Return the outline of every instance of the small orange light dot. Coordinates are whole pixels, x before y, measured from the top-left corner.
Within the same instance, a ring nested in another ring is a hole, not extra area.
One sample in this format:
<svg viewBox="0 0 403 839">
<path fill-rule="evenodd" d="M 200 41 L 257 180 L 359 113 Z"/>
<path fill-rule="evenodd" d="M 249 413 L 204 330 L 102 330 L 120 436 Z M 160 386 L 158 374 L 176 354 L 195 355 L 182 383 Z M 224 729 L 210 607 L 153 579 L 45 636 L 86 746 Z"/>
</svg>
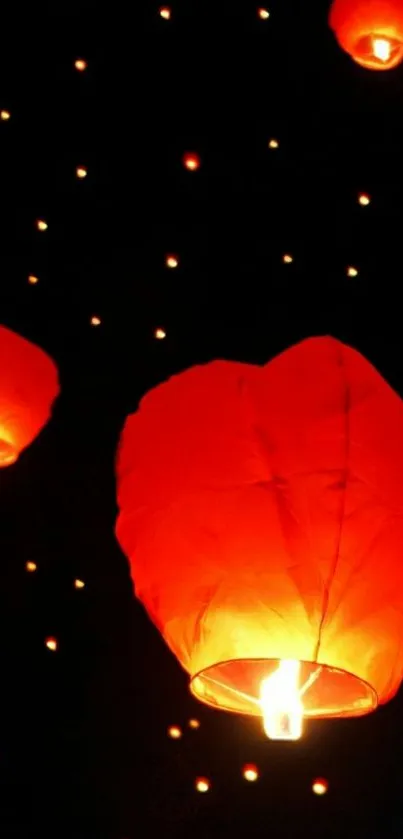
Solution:
<svg viewBox="0 0 403 839">
<path fill-rule="evenodd" d="M 273 138 L 269 141 L 268 145 L 270 149 L 278 149 L 279 147 L 279 141 Z"/>
<path fill-rule="evenodd" d="M 257 780 L 259 776 L 258 770 L 256 765 L 252 764 L 246 764 L 243 768 L 242 772 L 245 779 L 250 782 L 253 782 Z"/>
<path fill-rule="evenodd" d="M 155 338 L 159 340 L 161 340 L 165 338 L 166 337 L 166 333 L 164 329 L 160 328 L 157 328 L 154 333 Z"/>
<path fill-rule="evenodd" d="M 37 276 L 33 275 L 29 275 L 28 278 L 28 283 L 32 285 L 34 285 L 38 283 L 39 282 L 39 278 Z"/>
<path fill-rule="evenodd" d="M 56 639 L 52 637 L 50 637 L 46 639 L 45 643 L 47 648 L 52 651 L 57 651 L 58 645 L 58 643 Z"/>
<path fill-rule="evenodd" d="M 39 231 L 46 231 L 48 228 L 48 224 L 43 220 L 37 220 L 36 222 L 36 226 Z"/>
<path fill-rule="evenodd" d="M 85 586 L 85 584 L 83 580 L 79 579 L 75 579 L 74 582 L 74 587 L 77 589 L 83 589 Z"/>
<path fill-rule="evenodd" d="M 162 18 L 166 20 L 170 20 L 171 18 L 171 8 L 166 6 L 159 8 L 159 13 Z"/>
<path fill-rule="evenodd" d="M 190 719 L 188 724 L 190 728 L 195 730 L 199 728 L 200 726 L 200 721 L 196 719 L 192 718 L 193 719 Z"/>
<path fill-rule="evenodd" d="M 203 793 L 207 792 L 209 791 L 211 786 L 210 782 L 207 778 L 201 777 L 200 777 L 196 779 L 195 783 L 195 787 L 198 792 Z"/>
<path fill-rule="evenodd" d="M 360 194 L 358 200 L 360 205 L 363 206 L 367 206 L 370 204 L 371 200 L 370 196 L 368 194 L 362 193 L 364 194 Z"/>
<path fill-rule="evenodd" d="M 326 779 L 318 778 L 313 783 L 312 788 L 313 792 L 317 795 L 324 795 L 328 790 L 328 783 Z"/>
<path fill-rule="evenodd" d="M 167 255 L 165 262 L 166 266 L 169 268 L 173 269 L 179 266 L 179 261 L 178 257 L 172 254 L 171 255 Z"/>
<path fill-rule="evenodd" d="M 11 114 L 9 111 L 5 110 L 1 110 L 0 113 L 0 119 L 3 121 L 7 121 L 11 118 Z"/>
<path fill-rule="evenodd" d="M 267 20 L 270 16 L 270 12 L 267 9 L 263 8 L 259 8 L 258 10 L 258 14 L 259 18 L 263 20 Z"/>
<path fill-rule="evenodd" d="M 183 157 L 183 163 L 185 167 L 190 171 L 195 171 L 200 168 L 201 164 L 201 160 L 199 155 L 194 152 L 186 152 Z"/>
<path fill-rule="evenodd" d="M 35 572 L 37 569 L 37 565 L 35 562 L 31 561 L 27 561 L 25 567 L 28 572 Z"/>
<path fill-rule="evenodd" d="M 93 326 L 97 326 L 101 325 L 101 321 L 100 317 L 96 316 L 92 316 L 90 320 L 90 324 Z"/>
<path fill-rule="evenodd" d="M 77 178 L 82 179 L 84 179 L 87 175 L 87 169 L 84 167 L 80 166 L 76 168 L 76 174 Z"/>
<path fill-rule="evenodd" d="M 86 60 L 82 59 L 76 59 L 74 63 L 75 69 L 81 72 L 85 71 L 86 70 L 88 65 Z"/>
<path fill-rule="evenodd" d="M 283 257 L 283 262 L 286 264 L 291 264 L 293 261 L 293 257 L 289 254 L 285 254 Z"/>
<path fill-rule="evenodd" d="M 349 266 L 347 270 L 347 273 L 348 277 L 354 277 L 358 276 L 358 271 L 355 267 L 351 266 Z"/>
<path fill-rule="evenodd" d="M 172 739 L 180 739 L 182 736 L 182 731 L 180 727 L 178 726 L 170 726 L 168 729 L 168 736 Z"/>
</svg>

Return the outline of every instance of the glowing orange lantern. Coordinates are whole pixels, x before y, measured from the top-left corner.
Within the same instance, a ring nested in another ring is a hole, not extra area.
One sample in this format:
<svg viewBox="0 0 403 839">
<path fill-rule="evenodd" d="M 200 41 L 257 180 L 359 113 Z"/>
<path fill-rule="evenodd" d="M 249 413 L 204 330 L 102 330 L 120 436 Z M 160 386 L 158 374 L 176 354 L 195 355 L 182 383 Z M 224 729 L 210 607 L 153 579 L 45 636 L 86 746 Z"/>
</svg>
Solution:
<svg viewBox="0 0 403 839">
<path fill-rule="evenodd" d="M 315 794 L 320 796 L 326 794 L 328 790 L 328 784 L 327 780 L 322 778 L 318 778 L 313 782 L 312 786 L 312 790 Z"/>
<path fill-rule="evenodd" d="M 25 567 L 28 572 L 35 572 L 37 569 L 37 565 L 35 562 L 31 561 L 27 561 Z"/>
<path fill-rule="evenodd" d="M 172 739 L 180 739 L 182 736 L 182 732 L 179 726 L 170 726 L 168 730 L 168 736 Z"/>
<path fill-rule="evenodd" d="M 159 8 L 159 13 L 162 18 L 166 20 L 170 20 L 171 18 L 171 11 L 170 7 L 164 6 Z"/>
<path fill-rule="evenodd" d="M 85 71 L 87 68 L 87 61 L 83 59 L 76 59 L 74 63 L 75 69 L 81 72 Z"/>
<path fill-rule="evenodd" d="M 59 392 L 58 376 L 55 364 L 41 349 L 10 330 L 0 326 L 0 468 L 14 463 L 23 449 L 31 443 L 49 419 L 52 404 Z"/>
<path fill-rule="evenodd" d="M 205 793 L 209 791 L 211 787 L 210 780 L 204 777 L 200 777 L 196 779 L 195 783 L 195 787 L 197 791 L 201 793 Z"/>
<path fill-rule="evenodd" d="M 259 777 L 258 767 L 254 764 L 246 764 L 243 768 L 242 773 L 244 778 L 249 782 L 255 782 Z"/>
<path fill-rule="evenodd" d="M 330 26 L 334 31 L 340 45 L 357 63 L 366 68 L 376 70 L 387 70 L 395 67 L 403 60 L 403 3 L 399 0 L 334 0 L 330 13 Z"/>
<path fill-rule="evenodd" d="M 262 716 L 267 735 L 276 739 L 297 739 L 302 733 L 304 718 L 363 716 L 394 696 L 403 678 L 403 565 L 400 557 L 403 540 L 403 403 L 362 355 L 331 338 L 315 338 L 293 347 L 262 367 L 219 361 L 188 370 L 151 391 L 142 401 L 138 412 L 126 420 L 118 457 L 118 538 L 130 561 L 137 594 L 169 646 L 190 675 L 192 693 L 207 704 L 231 711 Z"/>
<path fill-rule="evenodd" d="M 186 152 L 183 156 L 183 165 L 190 171 L 195 171 L 200 168 L 201 164 L 201 158 L 197 153 L 193 152 Z"/>
</svg>

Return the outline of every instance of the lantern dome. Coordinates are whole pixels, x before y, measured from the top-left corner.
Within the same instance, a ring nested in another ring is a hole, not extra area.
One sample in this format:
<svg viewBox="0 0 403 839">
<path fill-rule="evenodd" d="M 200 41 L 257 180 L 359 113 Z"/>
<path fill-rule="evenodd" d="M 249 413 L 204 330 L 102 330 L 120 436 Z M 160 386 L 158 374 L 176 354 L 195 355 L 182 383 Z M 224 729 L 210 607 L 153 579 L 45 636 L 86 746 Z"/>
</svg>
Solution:
<svg viewBox="0 0 403 839">
<path fill-rule="evenodd" d="M 340 45 L 357 63 L 366 68 L 376 70 L 388 70 L 397 66 L 403 59 L 403 0 L 334 0 L 330 13 L 329 22 Z"/>
<path fill-rule="evenodd" d="M 30 444 L 49 419 L 52 404 L 59 392 L 58 375 L 56 365 L 41 349 L 7 328 L 0 325 L 0 467 L 5 467 L 15 462 L 22 450 Z"/>
<path fill-rule="evenodd" d="M 314 338 L 289 349 L 263 367 L 220 361 L 192 368 L 152 390 L 125 423 L 117 463 L 119 517 L 116 534 L 130 562 L 136 593 L 167 643 L 189 674 L 192 693 L 207 704 L 226 710 L 264 716 L 266 688 L 273 677 L 289 688 L 293 680 L 299 688 L 292 704 L 295 722 L 284 739 L 296 739 L 302 731 L 297 718 L 358 716 L 371 711 L 394 695 L 403 677 L 403 402 L 361 354 L 331 338 Z M 277 736 L 268 719 L 266 729 L 269 736 Z"/>
</svg>

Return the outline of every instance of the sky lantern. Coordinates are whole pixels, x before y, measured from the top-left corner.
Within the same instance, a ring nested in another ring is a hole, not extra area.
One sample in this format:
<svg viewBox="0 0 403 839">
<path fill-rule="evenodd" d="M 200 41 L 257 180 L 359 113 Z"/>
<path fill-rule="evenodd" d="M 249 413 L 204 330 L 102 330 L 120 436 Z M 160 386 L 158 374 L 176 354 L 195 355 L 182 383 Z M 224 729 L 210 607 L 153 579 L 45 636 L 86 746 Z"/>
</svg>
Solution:
<svg viewBox="0 0 403 839">
<path fill-rule="evenodd" d="M 195 152 L 185 152 L 182 159 L 183 164 L 186 169 L 190 171 L 195 171 L 199 169 L 201 165 L 201 159 L 199 155 Z"/>
<path fill-rule="evenodd" d="M 127 418 L 120 443 L 117 470 L 119 515 L 116 534 L 130 562 L 136 592 L 167 644 L 189 674 L 191 692 L 200 700 L 216 708 L 262 717 L 266 735 L 275 740 L 296 740 L 303 734 L 306 718 L 362 716 L 393 697 L 403 678 L 403 479 L 403 402 L 378 373 L 358 352 L 329 337 L 304 340 L 262 367 L 220 360 L 188 370 L 159 385 L 144 397 L 137 412 Z"/>
<path fill-rule="evenodd" d="M 328 790 L 328 783 L 326 779 L 322 778 L 318 778 L 313 781 L 312 787 L 312 791 L 317 795 L 321 796 L 326 794 Z"/>
<path fill-rule="evenodd" d="M 0 467 L 5 467 L 15 462 L 23 449 L 31 443 L 49 419 L 52 405 L 59 392 L 58 375 L 56 365 L 40 348 L 5 327 L 0 326 Z"/>
<path fill-rule="evenodd" d="M 402 0 L 334 0 L 330 13 L 330 24 L 341 47 L 359 64 L 367 69 L 380 70 L 387 70 L 396 67 L 403 59 L 403 5 Z"/>
</svg>

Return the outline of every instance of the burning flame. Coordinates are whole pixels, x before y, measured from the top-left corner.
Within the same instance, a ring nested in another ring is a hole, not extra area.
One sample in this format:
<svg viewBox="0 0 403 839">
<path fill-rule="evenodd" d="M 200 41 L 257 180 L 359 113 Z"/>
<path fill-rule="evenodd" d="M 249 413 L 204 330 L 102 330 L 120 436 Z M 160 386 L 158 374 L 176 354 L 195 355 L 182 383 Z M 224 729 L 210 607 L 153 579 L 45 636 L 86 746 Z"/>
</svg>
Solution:
<svg viewBox="0 0 403 839">
<path fill-rule="evenodd" d="M 390 60 L 391 54 L 391 44 L 387 39 L 383 38 L 375 38 L 373 41 L 373 52 L 375 57 L 382 61 L 386 63 Z"/>
<path fill-rule="evenodd" d="M 302 734 L 304 711 L 299 684 L 300 670 L 301 666 L 299 661 L 293 660 L 281 660 L 277 669 L 272 675 L 263 680 L 261 684 L 260 703 L 263 712 L 264 728 L 265 732 L 270 739 L 277 740 L 298 740 Z"/>
</svg>

